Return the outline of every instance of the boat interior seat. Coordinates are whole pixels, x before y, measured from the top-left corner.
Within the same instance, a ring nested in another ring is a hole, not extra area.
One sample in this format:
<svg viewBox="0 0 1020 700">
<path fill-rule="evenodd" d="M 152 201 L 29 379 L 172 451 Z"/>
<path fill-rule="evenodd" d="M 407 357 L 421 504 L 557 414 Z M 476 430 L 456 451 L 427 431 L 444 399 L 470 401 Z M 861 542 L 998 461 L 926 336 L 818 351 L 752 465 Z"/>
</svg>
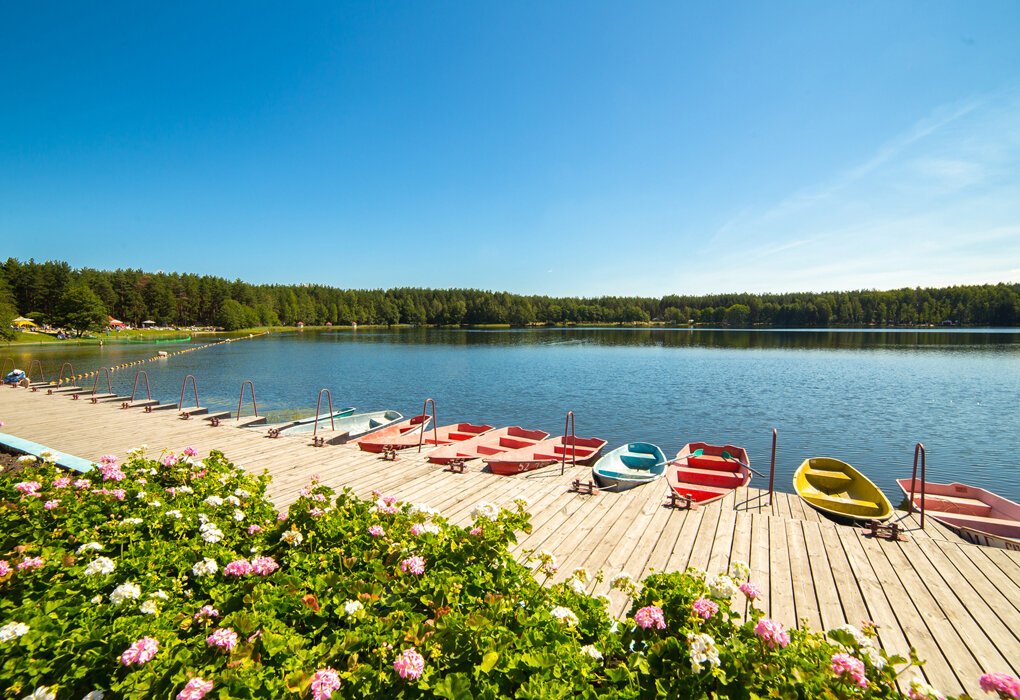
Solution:
<svg viewBox="0 0 1020 700">
<path fill-rule="evenodd" d="M 658 463 L 654 456 L 644 453 L 624 453 L 620 455 L 620 461 L 629 468 L 636 469 L 642 469 L 646 470 Z"/>
<path fill-rule="evenodd" d="M 804 498 L 830 510 L 841 510 L 839 506 L 845 507 L 849 505 L 861 510 L 861 515 L 881 514 L 882 510 L 881 506 L 876 502 L 868 500 L 856 499 L 848 495 L 816 493 L 804 494 Z"/>
<path fill-rule="evenodd" d="M 624 469 L 626 470 L 601 471 L 600 474 L 610 478 L 631 479 L 639 478 L 643 479 L 648 477 L 650 473 L 648 469 Z"/>
</svg>

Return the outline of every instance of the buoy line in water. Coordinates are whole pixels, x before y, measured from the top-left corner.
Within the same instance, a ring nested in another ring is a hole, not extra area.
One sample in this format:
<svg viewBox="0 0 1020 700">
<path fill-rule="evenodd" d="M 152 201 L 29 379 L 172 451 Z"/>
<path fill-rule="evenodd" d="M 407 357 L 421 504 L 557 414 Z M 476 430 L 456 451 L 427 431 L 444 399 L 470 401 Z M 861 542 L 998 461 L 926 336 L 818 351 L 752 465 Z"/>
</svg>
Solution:
<svg viewBox="0 0 1020 700">
<path fill-rule="evenodd" d="M 149 358 L 116 365 L 106 368 L 100 368 L 94 371 L 83 374 L 74 375 L 54 381 L 48 383 L 59 386 L 67 383 L 73 384 L 77 381 L 90 378 L 99 374 L 103 369 L 107 369 L 111 374 L 117 370 L 140 365 L 145 363 L 168 358 L 223 344 L 267 335 L 268 331 L 262 333 L 234 338 L 230 338 L 173 352 L 168 352 L 164 355 L 159 355 Z"/>
</svg>

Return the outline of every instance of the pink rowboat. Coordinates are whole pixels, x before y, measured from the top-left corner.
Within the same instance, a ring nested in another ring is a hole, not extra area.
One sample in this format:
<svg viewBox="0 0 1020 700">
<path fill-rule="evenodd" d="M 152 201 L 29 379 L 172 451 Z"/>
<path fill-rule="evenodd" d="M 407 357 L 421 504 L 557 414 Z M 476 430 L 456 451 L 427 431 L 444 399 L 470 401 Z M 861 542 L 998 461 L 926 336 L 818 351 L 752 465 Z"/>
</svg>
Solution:
<svg viewBox="0 0 1020 700">
<path fill-rule="evenodd" d="M 474 425 L 467 422 L 439 427 L 431 431 L 426 427 L 424 438 L 417 431 L 413 431 L 392 436 L 387 436 L 376 438 L 376 434 L 370 435 L 358 441 L 361 450 L 380 454 L 387 446 L 398 450 L 417 446 L 420 440 L 422 445 L 428 447 L 466 441 L 493 430 L 493 426 L 485 425 Z"/>
<path fill-rule="evenodd" d="M 529 446 L 546 438 L 550 435 L 543 431 L 527 430 L 519 427 L 513 426 L 487 432 L 469 440 L 439 447 L 427 456 L 430 462 L 438 464 L 448 464 L 456 460 L 470 460 Z"/>
<path fill-rule="evenodd" d="M 508 451 L 484 460 L 494 474 L 511 475 L 550 465 L 561 461 L 565 455 L 566 461 L 584 465 L 589 465 L 596 460 L 607 443 L 603 440 L 595 438 L 586 439 L 569 436 L 558 436 L 554 438 L 549 438 L 529 446 Z"/>
<path fill-rule="evenodd" d="M 747 452 L 742 448 L 730 445 L 716 446 L 700 442 L 686 444 L 678 453 L 666 471 L 668 485 L 678 496 L 690 496 L 699 504 L 707 504 L 724 497 L 737 488 L 748 485 L 751 477 Z M 722 456 L 722 452 L 727 452 L 731 458 L 727 459 Z M 691 454 L 699 450 L 703 452 L 699 455 Z"/>
<path fill-rule="evenodd" d="M 926 514 L 933 519 L 951 529 L 972 543 L 1020 552 L 1020 505 L 987 490 L 958 483 L 946 484 L 924 482 L 925 494 L 923 501 Z M 897 483 L 909 500 L 912 485 L 914 492 L 913 506 L 919 510 L 922 503 L 921 492 L 922 480 L 898 479 Z"/>
<path fill-rule="evenodd" d="M 431 421 L 431 416 L 423 414 L 392 424 L 351 441 L 357 444 L 365 451 L 365 443 L 381 444 L 383 446 L 389 445 L 391 441 L 405 435 L 414 439 L 417 445 L 417 435 L 423 427 L 427 427 Z M 382 452 L 382 446 L 378 449 L 370 449 L 366 451 Z"/>
</svg>

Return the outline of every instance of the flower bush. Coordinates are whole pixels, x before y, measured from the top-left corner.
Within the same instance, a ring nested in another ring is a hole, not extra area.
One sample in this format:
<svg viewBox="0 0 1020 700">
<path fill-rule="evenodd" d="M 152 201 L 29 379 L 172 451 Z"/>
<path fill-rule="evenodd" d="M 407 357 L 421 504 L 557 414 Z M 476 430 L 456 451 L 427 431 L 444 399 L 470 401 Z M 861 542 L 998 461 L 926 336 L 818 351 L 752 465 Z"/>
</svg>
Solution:
<svg viewBox="0 0 1020 700">
<path fill-rule="evenodd" d="M 603 576 L 576 569 L 564 583 L 548 584 L 558 568 L 552 554 L 538 553 L 519 562 L 507 552 L 518 532 L 531 530 L 525 501 L 510 509 L 479 503 L 471 527 L 454 527 L 427 505 L 400 502 L 380 494 L 367 501 L 312 481 L 284 515 L 265 498 L 269 477 L 244 474 L 216 451 L 200 461 L 191 449 L 150 459 L 139 449 L 124 464 L 108 454 L 97 469 L 73 480 L 46 462 L 0 484 L 0 685 L 10 697 L 99 698 L 352 698 L 356 697 L 537 698 L 755 697 L 760 696 L 854 698 L 901 697 L 896 677 L 919 660 L 889 657 L 873 643 L 874 630 L 845 627 L 824 634 L 785 629 L 753 606 L 758 589 L 747 581 L 746 568 L 710 577 L 699 571 L 652 575 L 639 583 L 622 574 L 611 585 L 634 599 L 629 616 L 621 622 L 609 618 L 605 596 L 590 596 L 587 585 Z M 1017 680 L 996 672 L 981 680 L 990 692 L 1011 693 Z M 899 684 L 912 697 L 932 697 L 937 691 L 917 679 Z"/>
</svg>

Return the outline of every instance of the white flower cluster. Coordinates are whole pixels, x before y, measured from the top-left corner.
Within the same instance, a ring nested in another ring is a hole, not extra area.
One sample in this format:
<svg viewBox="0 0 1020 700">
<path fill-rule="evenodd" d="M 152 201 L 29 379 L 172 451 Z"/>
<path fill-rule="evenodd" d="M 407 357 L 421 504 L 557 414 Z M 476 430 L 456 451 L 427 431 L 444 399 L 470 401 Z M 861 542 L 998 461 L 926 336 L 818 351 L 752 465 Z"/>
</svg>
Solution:
<svg viewBox="0 0 1020 700">
<path fill-rule="evenodd" d="M 92 690 L 81 699 L 84 700 L 104 700 L 104 695 L 103 691 L 99 690 Z"/>
<path fill-rule="evenodd" d="M 159 613 L 159 607 L 157 601 L 150 598 L 141 604 L 140 610 L 143 614 L 150 615 L 155 615 Z"/>
<path fill-rule="evenodd" d="M 423 531 L 432 534 L 440 534 L 441 530 L 439 526 L 435 523 L 431 522 L 427 522 L 422 525 Z"/>
<path fill-rule="evenodd" d="M 30 628 L 25 624 L 18 622 L 12 622 L 0 627 L 0 644 L 14 639 L 20 637 L 29 631 Z"/>
<path fill-rule="evenodd" d="M 226 502 L 236 507 L 242 505 L 240 500 L 237 496 L 231 495 L 226 497 L 225 502 Z"/>
<path fill-rule="evenodd" d="M 238 522 L 242 522 L 245 518 L 245 514 L 239 509 L 235 508 L 232 514 L 233 519 Z"/>
<path fill-rule="evenodd" d="M 701 581 L 705 581 L 708 573 L 704 570 L 693 566 L 689 566 L 686 571 L 686 574 L 695 578 Z"/>
<path fill-rule="evenodd" d="M 285 531 L 281 537 L 281 541 L 287 543 L 288 545 L 295 546 L 301 543 L 304 538 L 300 532 L 292 529 L 292 530 Z"/>
<path fill-rule="evenodd" d="M 439 511 L 424 504 L 411 504 L 408 508 L 408 515 L 420 514 L 426 516 L 426 518 L 436 517 L 440 515 Z"/>
<path fill-rule="evenodd" d="M 131 582 L 127 582 L 115 588 L 110 595 L 110 602 L 114 605 L 119 605 L 125 601 L 137 599 L 141 593 L 140 589 L 137 584 Z"/>
<path fill-rule="evenodd" d="M 193 489 L 186 485 L 177 487 L 177 492 L 180 493 L 193 494 Z"/>
<path fill-rule="evenodd" d="M 570 609 L 562 606 L 556 606 L 549 613 L 562 624 L 571 627 L 576 626 L 579 622 L 579 620 L 575 613 Z"/>
<path fill-rule="evenodd" d="M 141 491 L 137 492 L 136 497 L 138 499 L 144 499 L 147 495 L 145 491 Z"/>
<path fill-rule="evenodd" d="M 348 600 L 344 605 L 344 611 L 347 616 L 353 616 L 357 611 L 361 610 L 363 606 L 359 601 L 355 600 Z"/>
<path fill-rule="evenodd" d="M 215 495 L 211 495 L 207 497 L 202 501 L 206 505 L 213 507 L 219 507 L 223 505 L 224 499 Z"/>
<path fill-rule="evenodd" d="M 718 599 L 728 600 L 739 591 L 739 588 L 730 577 L 723 574 L 719 574 L 706 582 L 711 596 Z"/>
<path fill-rule="evenodd" d="M 131 517 L 129 518 L 125 518 L 119 522 L 121 527 L 129 525 L 139 525 L 144 521 L 140 518 L 136 517 Z"/>
<path fill-rule="evenodd" d="M 501 510 L 493 504 L 485 502 L 481 502 L 476 505 L 472 511 L 472 519 L 477 520 L 482 518 L 495 521 L 498 517 Z"/>
<path fill-rule="evenodd" d="M 176 519 L 180 519 L 183 515 L 181 511 L 176 509 L 168 510 L 163 514 L 167 517 L 171 517 Z"/>
<path fill-rule="evenodd" d="M 576 578 L 571 578 L 567 580 L 567 584 L 576 594 L 580 595 L 584 595 L 586 592 L 586 585 L 580 580 Z"/>
<path fill-rule="evenodd" d="M 741 562 L 736 562 L 731 565 L 731 578 L 739 584 L 747 581 L 750 577 L 750 570 L 748 566 Z"/>
<path fill-rule="evenodd" d="M 246 498 L 250 497 L 250 492 L 242 488 L 238 488 L 233 492 L 236 497 L 242 498 Z"/>
<path fill-rule="evenodd" d="M 526 511 L 531 505 L 530 500 L 525 497 L 521 496 L 514 499 L 513 503 L 518 506 L 519 509 Z"/>
<path fill-rule="evenodd" d="M 82 554 L 89 551 L 99 551 L 103 549 L 103 547 L 100 543 L 92 541 L 82 545 L 76 550 L 77 554 Z"/>
<path fill-rule="evenodd" d="M 714 643 L 714 639 L 709 634 L 696 634 L 690 633 L 687 637 L 691 648 L 690 655 L 693 670 L 698 673 L 707 665 L 718 667 L 720 664 L 719 652 Z"/>
<path fill-rule="evenodd" d="M 17 460 L 18 462 L 27 463 L 35 462 L 37 458 L 33 455 L 26 455 L 19 456 Z"/>
<path fill-rule="evenodd" d="M 147 444 L 143 444 L 138 447 L 132 449 L 127 452 L 127 456 L 130 458 L 137 458 L 142 457 L 145 453 L 147 449 Z"/>
<path fill-rule="evenodd" d="M 217 526 L 215 523 L 208 522 L 199 527 L 199 532 L 203 540 L 208 543 L 214 544 L 220 541 L 223 537 L 223 533 Z"/>
<path fill-rule="evenodd" d="M 587 656 L 593 659 L 598 660 L 602 660 L 603 656 L 594 645 L 586 645 L 580 648 L 580 652 L 582 655 Z"/>
<path fill-rule="evenodd" d="M 633 580 L 629 573 L 621 572 L 620 573 L 612 577 L 609 582 L 612 589 L 616 589 L 625 590 L 634 584 Z"/>
<path fill-rule="evenodd" d="M 107 557 L 98 557 L 88 564 L 83 571 L 84 576 L 106 575 L 111 573 L 115 570 L 116 566 L 115 562 Z"/>
<path fill-rule="evenodd" d="M 218 569 L 218 563 L 213 559 L 206 557 L 201 561 L 196 563 L 192 568 L 192 573 L 196 576 L 211 576 L 217 573 Z"/>
</svg>

